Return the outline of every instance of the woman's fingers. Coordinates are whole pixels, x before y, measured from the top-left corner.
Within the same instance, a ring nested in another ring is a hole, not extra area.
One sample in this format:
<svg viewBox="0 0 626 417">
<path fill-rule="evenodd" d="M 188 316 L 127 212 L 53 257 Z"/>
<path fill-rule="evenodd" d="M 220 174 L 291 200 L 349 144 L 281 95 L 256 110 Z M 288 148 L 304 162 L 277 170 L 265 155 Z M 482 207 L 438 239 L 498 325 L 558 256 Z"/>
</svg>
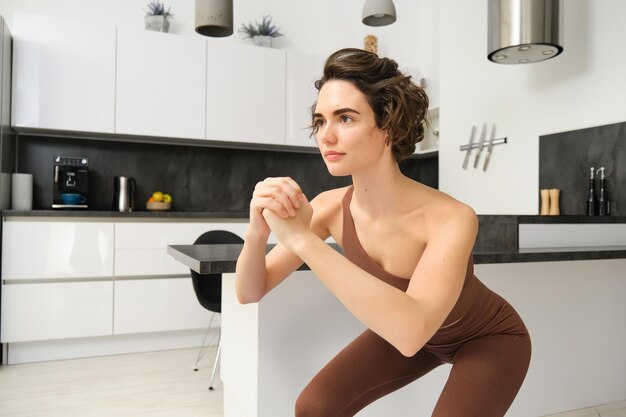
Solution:
<svg viewBox="0 0 626 417">
<path fill-rule="evenodd" d="M 282 215 L 280 210 L 275 210 L 275 204 L 269 202 L 267 199 L 271 199 L 278 203 L 288 213 L 287 216 L 291 216 L 295 215 L 295 209 L 301 205 L 300 200 L 302 193 L 300 186 L 292 179 L 288 177 L 283 177 L 279 178 L 268 178 L 261 182 L 257 183 L 253 195 L 253 200 L 258 199 L 257 205 L 263 205 L 263 208 L 269 208 Z"/>
<path fill-rule="evenodd" d="M 281 204 L 276 200 L 268 197 L 258 198 L 258 211 L 262 213 L 264 209 L 270 210 L 274 212 L 280 216 L 284 218 L 291 217 L 291 213 Z"/>
</svg>

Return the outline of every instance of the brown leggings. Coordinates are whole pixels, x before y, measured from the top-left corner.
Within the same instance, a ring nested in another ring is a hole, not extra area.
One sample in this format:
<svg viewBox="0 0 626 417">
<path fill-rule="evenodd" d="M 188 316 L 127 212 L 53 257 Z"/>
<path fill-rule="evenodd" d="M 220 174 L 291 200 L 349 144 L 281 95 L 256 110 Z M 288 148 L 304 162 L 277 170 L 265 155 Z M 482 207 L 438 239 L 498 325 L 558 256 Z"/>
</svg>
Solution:
<svg viewBox="0 0 626 417">
<path fill-rule="evenodd" d="M 369 404 L 419 378 L 444 362 L 432 353 L 422 349 L 415 356 L 408 358 L 399 353 L 394 347 L 368 329 L 344 349 L 321 370 L 301 393 L 296 403 L 295 416 L 300 417 L 345 417 L 352 416 Z M 525 377 L 529 365 L 531 349 L 530 339 L 527 335 L 498 334 L 480 337 L 465 343 L 456 351 L 449 377 L 431 417 L 503 417 L 513 401 Z"/>
</svg>

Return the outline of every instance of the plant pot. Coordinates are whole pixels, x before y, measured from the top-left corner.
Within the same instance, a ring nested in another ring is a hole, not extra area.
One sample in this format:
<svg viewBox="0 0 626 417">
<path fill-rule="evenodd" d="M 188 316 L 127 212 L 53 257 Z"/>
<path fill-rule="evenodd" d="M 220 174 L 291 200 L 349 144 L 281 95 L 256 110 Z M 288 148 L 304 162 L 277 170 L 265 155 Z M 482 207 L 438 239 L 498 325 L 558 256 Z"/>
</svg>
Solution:
<svg viewBox="0 0 626 417">
<path fill-rule="evenodd" d="M 269 47 L 273 46 L 272 45 L 272 39 L 274 39 L 270 36 L 262 36 L 258 35 L 260 36 L 254 36 L 253 39 L 253 43 L 258 46 Z"/>
<path fill-rule="evenodd" d="M 148 30 L 160 32 L 168 32 L 169 28 L 169 22 L 166 17 L 161 15 L 155 16 L 145 16 L 145 29 Z"/>
</svg>

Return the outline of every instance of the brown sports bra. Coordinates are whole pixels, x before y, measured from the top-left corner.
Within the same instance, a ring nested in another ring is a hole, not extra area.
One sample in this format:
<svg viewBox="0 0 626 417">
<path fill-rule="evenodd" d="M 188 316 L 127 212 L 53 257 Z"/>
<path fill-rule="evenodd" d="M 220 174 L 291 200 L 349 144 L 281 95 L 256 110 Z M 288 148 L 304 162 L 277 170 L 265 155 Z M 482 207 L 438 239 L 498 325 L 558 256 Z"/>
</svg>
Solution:
<svg viewBox="0 0 626 417">
<path fill-rule="evenodd" d="M 409 279 L 394 275 L 386 271 L 367 254 L 359 241 L 353 219 L 350 210 L 350 204 L 353 191 L 353 187 L 349 186 L 343 200 L 343 221 L 342 244 L 345 256 L 357 266 L 387 283 L 403 291 L 407 290 L 409 283 Z M 449 326 L 460 320 L 465 314 L 472 304 L 474 298 L 473 289 L 476 279 L 473 273 L 473 262 L 471 254 L 470 256 L 463 288 L 457 302 L 443 324 L 441 328 Z"/>
</svg>

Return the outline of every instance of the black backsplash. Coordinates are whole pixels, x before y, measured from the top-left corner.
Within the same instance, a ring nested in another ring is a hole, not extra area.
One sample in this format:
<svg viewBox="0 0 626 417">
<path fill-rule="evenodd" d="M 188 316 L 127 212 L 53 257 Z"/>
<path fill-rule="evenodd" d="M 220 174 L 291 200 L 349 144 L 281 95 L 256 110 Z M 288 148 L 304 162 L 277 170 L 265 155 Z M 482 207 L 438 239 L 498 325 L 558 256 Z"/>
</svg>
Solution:
<svg viewBox="0 0 626 417">
<path fill-rule="evenodd" d="M 588 193 L 589 175 L 590 167 L 600 168 L 605 166 L 606 178 L 606 187 L 611 205 L 611 215 L 626 216 L 626 156 L 626 122 L 542 136 L 540 138 L 539 189 L 556 188 L 561 189 L 560 198 L 560 210 L 562 215 L 586 215 L 586 202 Z"/>
<path fill-rule="evenodd" d="M 270 176 L 290 176 L 299 183 L 310 199 L 325 190 L 350 184 L 350 177 L 334 177 L 329 174 L 319 154 L 215 148 L 199 146 L 155 144 L 89 139 L 68 139 L 52 137 L 18 136 L 17 167 L 18 172 L 32 173 L 34 177 L 33 209 L 50 209 L 52 204 L 53 158 L 58 155 L 87 157 L 89 161 L 89 210 L 112 210 L 113 176 L 133 176 L 137 181 L 136 210 L 144 210 L 147 199 L 156 189 L 173 195 L 173 210 L 243 213 L 247 212 L 250 198 L 256 183 Z M 406 175 L 434 188 L 438 188 L 438 158 L 412 159 L 402 164 L 401 169 Z"/>
</svg>

